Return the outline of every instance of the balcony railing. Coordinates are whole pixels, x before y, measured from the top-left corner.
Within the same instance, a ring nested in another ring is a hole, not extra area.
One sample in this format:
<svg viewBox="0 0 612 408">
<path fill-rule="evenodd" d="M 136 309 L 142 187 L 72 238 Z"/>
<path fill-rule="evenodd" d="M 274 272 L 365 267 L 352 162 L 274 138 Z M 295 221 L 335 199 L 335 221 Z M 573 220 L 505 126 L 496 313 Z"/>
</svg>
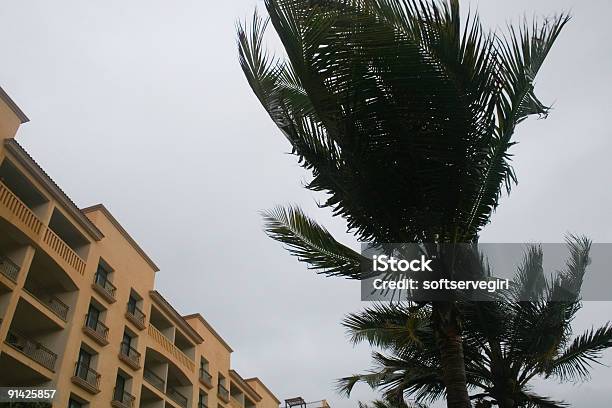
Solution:
<svg viewBox="0 0 612 408">
<path fill-rule="evenodd" d="M 44 225 L 32 211 L 4 184 L 0 181 L 0 204 L 2 205 L 29 229 L 36 236 L 40 235 Z"/>
<path fill-rule="evenodd" d="M 212 388 L 212 376 L 208 371 L 203 368 L 200 368 L 200 374 L 199 378 L 201 382 L 209 388 Z"/>
<path fill-rule="evenodd" d="M 310 408 L 329 408 L 329 404 L 328 404 L 327 400 L 319 400 L 317 401 L 305 402 L 300 405 L 301 407 Z M 410 407 L 413 405 L 409 405 Z M 286 408 L 286 403 L 285 406 Z"/>
<path fill-rule="evenodd" d="M 5 342 L 33 360 L 50 370 L 53 370 L 57 359 L 57 355 L 39 343 L 29 339 L 16 332 L 11 330 L 8 334 Z"/>
<path fill-rule="evenodd" d="M 77 362 L 75 366 L 75 371 L 72 380 L 74 383 L 79 385 L 89 392 L 94 393 L 98 393 L 100 390 L 99 384 L 101 375 L 87 365 L 82 362 Z"/>
<path fill-rule="evenodd" d="M 145 328 L 145 322 L 146 316 L 143 311 L 136 306 L 129 303 L 127 306 L 126 317 L 135 324 L 138 328 L 143 329 Z"/>
<path fill-rule="evenodd" d="M 2 274 L 12 281 L 16 283 L 20 268 L 17 265 L 7 257 L 1 254 L 0 255 L 0 273 Z"/>
<path fill-rule="evenodd" d="M 151 324 L 149 324 L 148 329 L 148 333 L 163 349 L 174 357 L 180 364 L 191 372 L 195 372 L 196 367 L 195 362 L 191 359 L 185 354 L 156 328 Z"/>
<path fill-rule="evenodd" d="M 169 387 L 167 392 L 166 395 L 181 406 L 182 407 L 187 408 L 188 404 L 188 398 L 186 397 L 173 387 Z"/>
<path fill-rule="evenodd" d="M 116 287 L 104 276 L 97 272 L 94 277 L 94 281 L 93 286 L 101 295 L 105 297 L 107 301 L 111 302 L 115 302 Z"/>
<path fill-rule="evenodd" d="M 90 314 L 86 314 L 85 317 L 84 328 L 86 333 L 92 335 L 97 342 L 104 345 L 108 343 L 108 335 L 109 329 L 97 318 Z"/>
<path fill-rule="evenodd" d="M 143 376 L 147 381 L 148 382 L 160 391 L 165 393 L 165 381 L 160 377 L 149 369 L 145 368 L 143 371 Z"/>
<path fill-rule="evenodd" d="M 46 228 L 43 237 L 43 241 L 50 247 L 65 261 L 82 275 L 84 274 L 86 264 L 84 260 L 57 235 L 50 228 Z"/>
<path fill-rule="evenodd" d="M 113 399 L 111 403 L 113 406 L 123 408 L 134 408 L 135 397 L 131 394 L 126 391 L 115 388 L 113 394 Z"/>
<path fill-rule="evenodd" d="M 121 342 L 119 357 L 125 362 L 133 368 L 136 369 L 140 368 L 140 362 L 141 354 L 134 348 L 126 342 Z"/>
<path fill-rule="evenodd" d="M 57 297 L 51 294 L 36 290 L 28 291 L 27 289 L 25 290 L 29 293 L 41 303 L 51 311 L 63 320 L 67 322 L 67 316 L 69 311 L 69 307 Z"/>
<path fill-rule="evenodd" d="M 43 223 L 26 204 L 21 201 L 7 186 L 0 182 L 0 205 L 4 207 L 23 224 L 34 236 L 42 238 L 42 241 L 56 254 L 60 257 L 69 265 L 76 270 L 83 276 L 86 264 L 84 260 L 58 236 L 49 228 L 44 225 Z"/>
<path fill-rule="evenodd" d="M 229 392 L 223 385 L 219 383 L 218 386 L 218 395 L 225 403 L 229 402 Z"/>
</svg>

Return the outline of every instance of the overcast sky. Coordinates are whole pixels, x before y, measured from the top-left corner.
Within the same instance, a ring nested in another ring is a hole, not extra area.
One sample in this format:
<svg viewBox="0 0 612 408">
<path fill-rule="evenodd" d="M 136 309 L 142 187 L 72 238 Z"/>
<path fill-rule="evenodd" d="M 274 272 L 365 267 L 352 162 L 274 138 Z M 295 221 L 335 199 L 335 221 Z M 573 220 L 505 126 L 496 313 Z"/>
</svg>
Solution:
<svg viewBox="0 0 612 408">
<path fill-rule="evenodd" d="M 351 246 L 356 242 L 344 233 L 344 223 L 315 206 L 315 196 L 301 187 L 308 176 L 288 153 L 289 147 L 257 102 L 243 78 L 236 58 L 235 19 L 247 17 L 261 0 L 131 0 L 1 0 L 0 5 L 1 85 L 32 120 L 21 129 L 17 139 L 80 207 L 103 202 L 162 269 L 157 278 L 157 288 L 182 314 L 201 312 L 234 348 L 233 365 L 244 377 L 259 376 L 280 399 L 301 395 L 308 400 L 328 399 L 334 407 L 355 407 L 357 399 L 368 400 L 374 395 L 360 387 L 350 401 L 334 393 L 334 379 L 369 368 L 369 348 L 352 348 L 339 324 L 344 314 L 361 309 L 358 283 L 315 276 L 263 234 L 258 211 L 283 203 L 298 203 Z M 484 21 L 494 28 L 520 16 L 571 10 L 574 18 L 563 33 L 539 77 L 537 89 L 542 99 L 556 107 L 547 120 L 531 120 L 518 129 L 520 144 L 513 150 L 520 185 L 504 201 L 481 237 L 483 242 L 560 242 L 566 232 L 585 233 L 597 242 L 612 242 L 611 215 L 612 206 L 610 136 L 612 52 L 609 0 L 486 0 L 477 5 Z M 584 408 L 610 407 L 612 368 L 594 369 L 594 380 L 582 385 L 537 384 L 536 390 Z M 611 303 L 588 303 L 575 325 L 582 329 L 612 318 Z M 612 354 L 607 354 L 605 362 L 612 364 Z"/>
</svg>

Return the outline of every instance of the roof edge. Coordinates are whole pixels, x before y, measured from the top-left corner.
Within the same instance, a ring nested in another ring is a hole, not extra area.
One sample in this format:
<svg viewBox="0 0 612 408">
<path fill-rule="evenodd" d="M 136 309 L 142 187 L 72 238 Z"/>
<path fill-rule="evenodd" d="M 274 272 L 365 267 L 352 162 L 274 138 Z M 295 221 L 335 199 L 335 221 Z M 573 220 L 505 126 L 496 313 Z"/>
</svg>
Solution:
<svg viewBox="0 0 612 408">
<path fill-rule="evenodd" d="M 8 107 L 12 110 L 19 119 L 22 124 L 26 123 L 30 120 L 25 114 L 6 92 L 0 86 L 0 99 L 6 103 Z"/>
<path fill-rule="evenodd" d="M 96 241 L 100 241 L 104 236 L 102 232 L 88 219 L 68 196 L 53 180 L 19 143 L 13 139 L 7 139 L 3 142 L 8 151 L 13 154 L 18 161 L 22 165 L 32 174 L 34 178 L 46 188 L 53 198 L 57 200 L 75 219 L 80 226 Z"/>
<path fill-rule="evenodd" d="M 257 377 L 253 377 L 251 378 L 245 379 L 245 382 L 253 381 L 257 381 L 274 399 L 280 406 L 281 402 L 271 390 Z"/>
<path fill-rule="evenodd" d="M 261 401 L 262 397 L 257 393 L 255 389 L 251 388 L 253 387 L 247 383 L 245 379 L 243 379 L 237 371 L 233 369 L 229 369 L 230 377 L 233 377 L 240 385 L 240 386 L 244 388 L 247 392 L 253 394 L 251 395 L 255 397 L 256 402 L 257 402 Z"/>
<path fill-rule="evenodd" d="M 160 269 L 139 245 L 124 228 L 121 224 L 102 203 L 98 204 L 81 209 L 80 211 L 85 214 L 96 211 L 102 212 L 109 220 L 113 225 L 130 244 L 138 253 L 153 269 L 157 273 Z"/>
<path fill-rule="evenodd" d="M 157 305 L 162 307 L 166 312 L 174 317 L 176 321 L 178 326 L 190 336 L 195 343 L 200 344 L 204 342 L 204 339 L 196 332 L 194 328 L 190 326 L 183 316 L 181 316 L 167 300 L 156 290 L 149 291 L 149 293 L 153 301 L 155 301 Z"/>
<path fill-rule="evenodd" d="M 203 317 L 200 313 L 193 313 L 195 314 L 191 314 L 183 316 L 183 318 L 187 320 L 187 319 L 196 318 L 200 320 L 208 330 L 212 331 L 211 332 L 222 344 L 230 353 L 234 351 L 229 345 L 221 336 Z"/>
</svg>

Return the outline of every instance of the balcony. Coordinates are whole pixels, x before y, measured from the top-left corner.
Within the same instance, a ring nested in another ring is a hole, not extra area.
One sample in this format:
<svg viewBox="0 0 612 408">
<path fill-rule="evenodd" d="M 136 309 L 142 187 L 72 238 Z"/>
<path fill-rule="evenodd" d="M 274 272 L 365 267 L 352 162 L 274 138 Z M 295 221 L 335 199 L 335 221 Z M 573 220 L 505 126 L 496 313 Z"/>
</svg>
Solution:
<svg viewBox="0 0 612 408">
<path fill-rule="evenodd" d="M 186 369 L 191 373 L 195 372 L 196 367 L 194 361 L 185 354 L 156 328 L 151 324 L 149 324 L 148 329 L 148 333 L 151 338 L 166 352 L 172 356 L 179 364 L 181 366 Z"/>
<path fill-rule="evenodd" d="M 127 310 L 125 315 L 128 320 L 141 330 L 142 330 L 146 327 L 145 324 L 146 315 L 136 306 L 128 303 Z"/>
<path fill-rule="evenodd" d="M 20 229 L 24 229 L 33 236 L 38 237 L 44 228 L 44 224 L 38 218 L 31 209 L 12 192 L 4 183 L 0 182 L 0 204 L 13 218 L 11 221 L 17 225 Z"/>
<path fill-rule="evenodd" d="M 108 303 L 114 303 L 116 300 L 115 296 L 116 292 L 116 287 L 105 277 L 98 273 L 96 273 L 94 278 L 94 282 L 92 284 L 92 288 L 105 299 Z"/>
<path fill-rule="evenodd" d="M 136 349 L 132 347 L 126 342 L 122 342 L 120 347 L 119 358 L 128 365 L 135 370 L 138 370 L 140 367 L 140 361 L 141 355 Z"/>
<path fill-rule="evenodd" d="M 75 371 L 74 375 L 71 379 L 72 382 L 92 394 L 96 394 L 100 392 L 99 384 L 101 375 L 91 368 L 85 364 L 77 362 L 75 367 Z"/>
<path fill-rule="evenodd" d="M 203 368 L 200 368 L 200 373 L 199 378 L 200 382 L 208 388 L 210 389 L 213 387 L 212 380 L 212 376 L 208 371 Z"/>
<path fill-rule="evenodd" d="M 11 281 L 16 283 L 20 268 L 13 262 L 7 257 L 1 254 L 0 255 L 0 273 L 6 277 Z"/>
<path fill-rule="evenodd" d="M 167 392 L 166 393 L 167 396 L 182 407 L 187 408 L 188 406 L 188 398 L 186 397 L 173 387 L 169 387 Z"/>
<path fill-rule="evenodd" d="M 0 210 L 8 214 L 10 223 L 11 222 L 28 235 L 35 241 L 39 240 L 44 248 L 51 254 L 57 256 L 64 262 L 83 276 L 86 264 L 84 260 L 50 228 L 45 226 L 43 223 L 27 205 L 12 192 L 4 183 L 0 182 Z"/>
<path fill-rule="evenodd" d="M 226 403 L 227 403 L 230 401 L 229 392 L 222 384 L 218 384 L 218 392 L 217 394 L 220 399 Z"/>
<path fill-rule="evenodd" d="M 99 344 L 103 346 L 108 345 L 108 335 L 109 329 L 101 322 L 88 314 L 86 314 L 83 328 L 83 332 L 86 334 Z"/>
<path fill-rule="evenodd" d="M 125 391 L 121 391 L 116 388 L 113 393 L 113 398 L 111 402 L 111 405 L 116 408 L 134 408 L 135 397 L 131 394 Z"/>
<path fill-rule="evenodd" d="M 164 391 L 165 393 L 165 381 L 160 377 L 150 370 L 146 368 L 143 371 L 143 376 L 146 381 L 157 389 L 163 393 Z"/>
<path fill-rule="evenodd" d="M 63 321 L 67 321 L 67 316 L 69 311 L 69 307 L 58 298 L 50 293 L 45 293 L 41 291 L 35 290 L 28 290 L 24 288 L 24 290 L 37 300 L 48 309 L 63 320 Z"/>
<path fill-rule="evenodd" d="M 57 359 L 57 355 L 39 343 L 29 339 L 12 330 L 8 332 L 5 342 L 7 344 L 46 368 L 53 371 Z"/>
<path fill-rule="evenodd" d="M 67 244 L 56 234 L 50 228 L 46 228 L 43 237 L 43 241 L 57 254 L 67 263 L 73 268 L 83 275 L 85 270 L 86 264 L 84 260 Z"/>
</svg>

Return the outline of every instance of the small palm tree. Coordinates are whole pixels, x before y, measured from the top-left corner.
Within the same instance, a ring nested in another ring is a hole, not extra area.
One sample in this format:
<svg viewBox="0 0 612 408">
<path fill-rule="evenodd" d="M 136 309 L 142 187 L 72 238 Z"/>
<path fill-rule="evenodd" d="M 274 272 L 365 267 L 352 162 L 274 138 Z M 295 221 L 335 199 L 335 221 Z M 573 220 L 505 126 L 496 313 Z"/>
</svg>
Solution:
<svg viewBox="0 0 612 408">
<path fill-rule="evenodd" d="M 564 16 L 511 29 L 506 37 L 485 30 L 475 14 L 463 20 L 458 0 L 436 1 L 412 0 L 265 0 L 269 21 L 255 16 L 251 27 L 238 26 L 239 61 L 252 90 L 269 115 L 288 140 L 300 164 L 314 175 L 306 188 L 329 195 L 323 205 L 346 220 L 349 229 L 359 241 L 376 243 L 469 243 L 477 240 L 479 231 L 488 223 L 504 188 L 509 191 L 516 179 L 509 162 L 516 126 L 531 115 L 546 116 L 549 110 L 534 94 L 534 80 L 568 18 Z M 360 255 L 339 242 L 298 208 L 279 208 L 265 213 L 266 229 L 271 237 L 287 245 L 291 252 L 321 274 L 361 279 Z M 435 332 L 440 351 L 448 408 L 469 408 L 458 311 L 454 302 L 431 303 Z M 263 42 L 267 24 L 271 22 L 286 53 L 285 59 L 277 59 L 265 50 Z M 453 271 L 446 265 L 442 276 L 453 280 Z"/>
<path fill-rule="evenodd" d="M 597 329 L 592 329 L 578 336 L 573 336 L 571 323 L 581 307 L 579 292 L 589 260 L 590 241 L 583 238 L 572 238 L 568 243 L 570 254 L 566 270 L 552 280 L 545 277 L 543 269 L 543 254 L 540 246 L 529 247 L 515 280 L 516 286 L 505 300 L 494 302 L 465 302 L 458 305 L 463 317 L 464 354 L 468 385 L 472 391 L 471 399 L 483 407 L 498 406 L 502 408 L 558 408 L 566 405 L 533 393 L 529 382 L 536 377 L 552 378 L 562 381 L 588 380 L 591 364 L 596 363 L 604 350 L 612 347 L 612 324 L 607 324 Z M 355 384 L 361 382 L 383 391 L 386 398 L 395 398 L 399 395 L 413 397 L 419 402 L 432 402 L 444 395 L 445 388 L 439 360 L 441 355 L 435 343 L 431 308 L 407 304 L 379 304 L 360 313 L 349 315 L 344 322 L 354 343 L 366 341 L 385 352 L 374 352 L 375 369 L 368 373 L 344 378 L 339 381 L 340 389 L 349 395 Z"/>
</svg>

